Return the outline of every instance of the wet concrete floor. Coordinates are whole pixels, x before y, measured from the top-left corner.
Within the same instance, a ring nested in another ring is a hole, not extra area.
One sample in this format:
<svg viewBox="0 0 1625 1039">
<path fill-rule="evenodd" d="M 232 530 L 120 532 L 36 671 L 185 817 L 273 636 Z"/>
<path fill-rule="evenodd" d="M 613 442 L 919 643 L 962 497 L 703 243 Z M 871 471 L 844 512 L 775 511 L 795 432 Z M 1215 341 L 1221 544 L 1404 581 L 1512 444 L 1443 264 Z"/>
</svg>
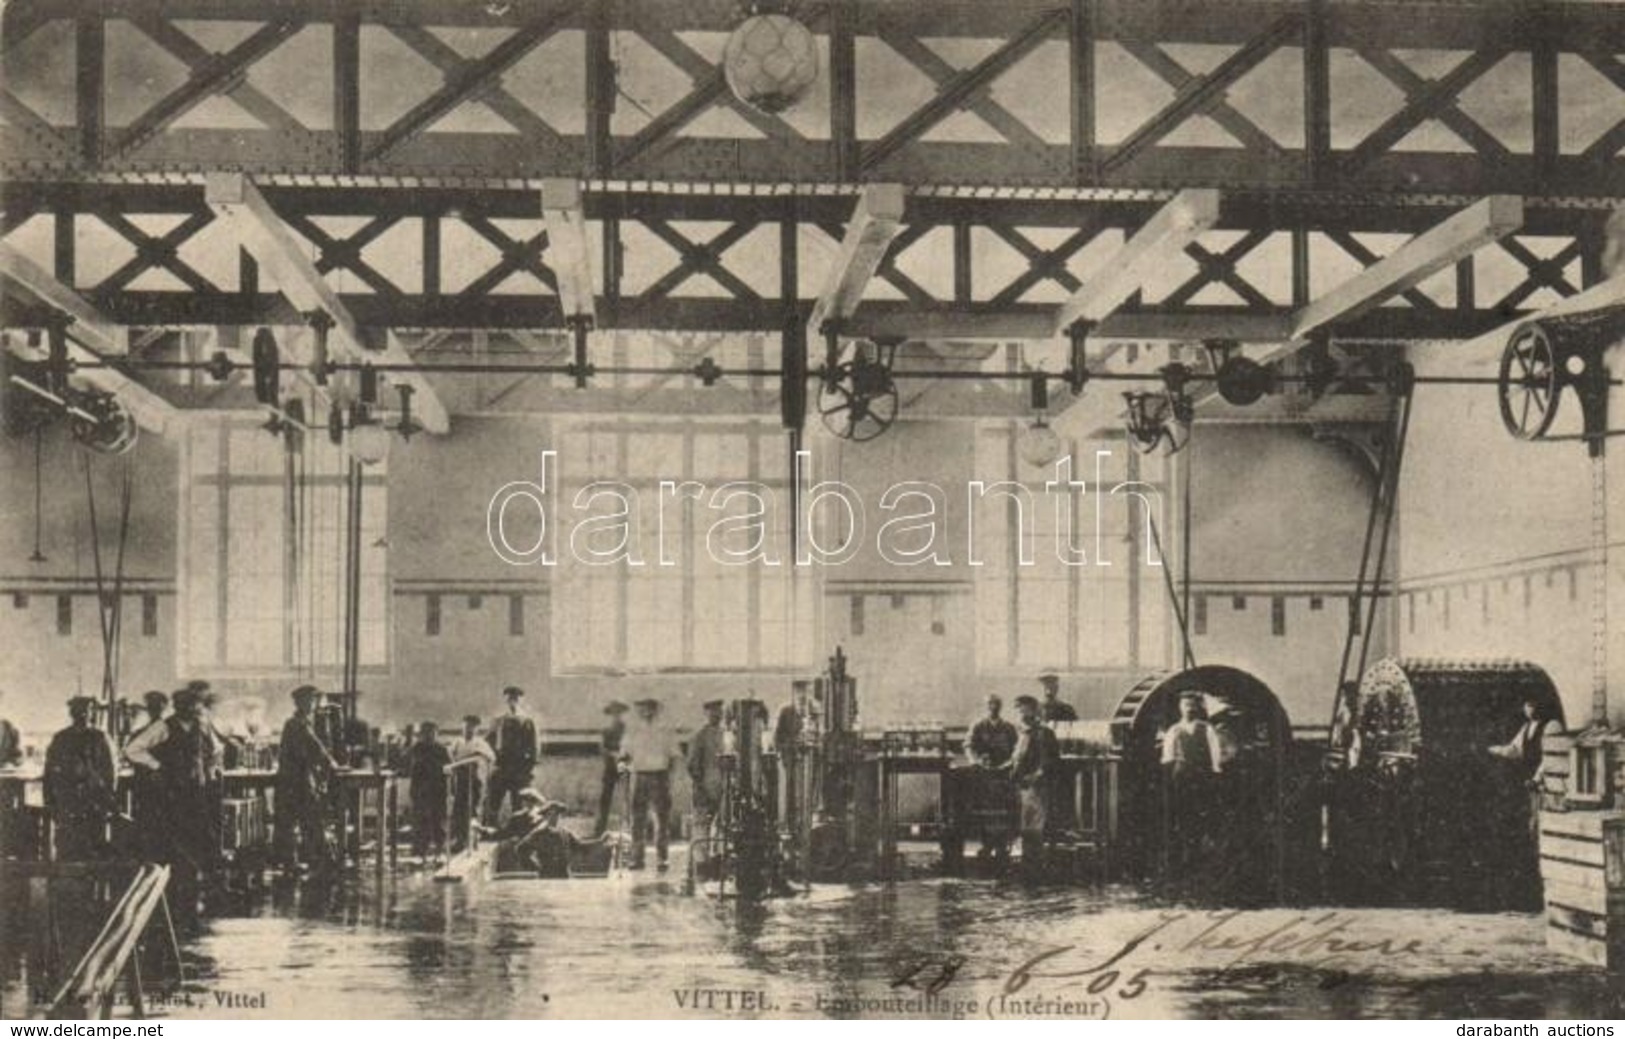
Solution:
<svg viewBox="0 0 1625 1039">
<path fill-rule="evenodd" d="M 169 1017 L 573 1018 L 578 1017 L 1284 1017 L 1589 1018 L 1625 1016 L 1625 980 L 1546 951 L 1543 919 L 1534 915 L 1325 908 L 1234 911 L 1159 902 L 1129 888 L 1042 888 L 984 880 L 913 879 L 888 885 L 818 885 L 809 892 L 754 905 L 684 893 L 681 858 L 671 874 L 629 873 L 597 880 L 478 880 L 437 884 L 426 871 L 325 885 L 285 884 L 182 937 L 189 980 L 151 1011 Z M 19 973 L 8 968 L 6 1006 L 17 1006 Z"/>
</svg>

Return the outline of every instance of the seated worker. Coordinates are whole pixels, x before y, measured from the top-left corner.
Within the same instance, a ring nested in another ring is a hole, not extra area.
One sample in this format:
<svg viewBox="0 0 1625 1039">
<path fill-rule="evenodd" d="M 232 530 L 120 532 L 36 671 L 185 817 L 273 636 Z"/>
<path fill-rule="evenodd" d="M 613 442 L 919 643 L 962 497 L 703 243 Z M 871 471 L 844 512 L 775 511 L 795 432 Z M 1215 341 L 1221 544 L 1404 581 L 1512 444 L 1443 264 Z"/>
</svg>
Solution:
<svg viewBox="0 0 1625 1039">
<path fill-rule="evenodd" d="M 558 823 L 566 808 L 562 802 L 552 801 L 533 788 L 525 788 L 515 793 L 517 807 L 500 827 L 482 827 L 483 832 L 495 839 L 497 846 L 494 858 L 494 873 L 535 872 L 538 877 L 546 879 L 568 879 L 572 850 L 585 843 Z"/>
</svg>

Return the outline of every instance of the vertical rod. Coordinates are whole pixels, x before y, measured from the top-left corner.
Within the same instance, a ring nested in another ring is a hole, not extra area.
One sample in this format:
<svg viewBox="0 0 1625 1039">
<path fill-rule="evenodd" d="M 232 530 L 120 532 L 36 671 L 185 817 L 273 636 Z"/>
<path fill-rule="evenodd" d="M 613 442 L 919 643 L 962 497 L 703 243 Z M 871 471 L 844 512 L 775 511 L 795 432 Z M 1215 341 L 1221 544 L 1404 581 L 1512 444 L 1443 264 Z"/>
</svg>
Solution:
<svg viewBox="0 0 1625 1039">
<path fill-rule="evenodd" d="M 1311 268 L 1308 230 L 1298 227 L 1291 232 L 1291 297 L 1294 308 L 1299 308 L 1309 304 L 1311 297 Z"/>
<path fill-rule="evenodd" d="M 1369 570 L 1378 517 L 1380 513 L 1385 486 L 1392 463 L 1395 441 L 1394 430 L 1392 426 L 1383 442 L 1364 535 L 1355 591 L 1345 634 L 1337 681 L 1333 699 L 1333 719 L 1334 723 L 1343 698 L 1343 687 L 1348 678 L 1348 669 L 1356 636 L 1355 628 Z"/>
<path fill-rule="evenodd" d="M 439 296 L 442 291 L 441 275 L 442 239 L 442 216 L 436 212 L 423 216 L 422 227 L 422 291 L 425 296 Z"/>
<path fill-rule="evenodd" d="M 1069 27 L 1070 79 L 1070 132 L 1072 172 L 1075 184 L 1092 184 L 1099 178 L 1095 165 L 1096 137 L 1095 83 L 1096 5 L 1092 0 L 1072 0 Z"/>
<path fill-rule="evenodd" d="M 1326 0 L 1309 0 L 1303 27 L 1304 69 L 1304 110 L 1305 127 L 1304 178 L 1309 186 L 1319 186 L 1327 180 L 1330 172 L 1331 140 L 1329 49 L 1327 38 L 1327 19 Z"/>
<path fill-rule="evenodd" d="M 835 0 L 830 9 L 830 92 L 831 138 L 834 149 L 835 176 L 840 182 L 858 180 L 860 158 L 856 127 L 856 94 L 855 39 L 856 6 L 853 0 Z"/>
<path fill-rule="evenodd" d="M 1395 445 L 1391 457 L 1390 472 L 1384 474 L 1386 484 L 1384 517 L 1373 574 L 1372 587 L 1361 637 L 1361 644 L 1356 677 L 1363 676 L 1367 663 L 1377 606 L 1382 596 L 1387 558 L 1387 553 L 1393 522 L 1397 513 L 1397 497 L 1410 419 L 1412 397 L 1408 391 L 1399 403 L 1401 408 Z"/>
<path fill-rule="evenodd" d="M 344 684 L 346 721 L 353 717 L 354 701 L 353 693 L 357 690 L 359 669 L 360 593 L 362 506 L 364 477 L 361 463 L 352 457 L 348 461 L 347 478 L 348 492 L 348 511 L 346 526 L 346 604 L 344 634 Z"/>
<path fill-rule="evenodd" d="M 284 663 L 297 665 L 300 633 L 297 615 L 298 604 L 299 558 L 298 546 L 299 530 L 297 496 L 300 481 L 296 473 L 294 453 L 290 444 L 285 442 L 283 454 L 283 603 Z"/>
<path fill-rule="evenodd" d="M 333 124 L 336 133 L 340 165 L 345 173 L 358 173 L 361 163 L 360 103 L 360 14 L 348 11 L 336 18 L 333 25 Z"/>
<path fill-rule="evenodd" d="M 70 288 L 76 287 L 76 214 L 66 206 L 55 209 L 53 216 L 54 244 L 54 273 L 57 281 Z"/>
<path fill-rule="evenodd" d="M 1141 670 L 1141 638 L 1140 627 L 1143 593 L 1141 578 L 1141 563 L 1144 551 L 1139 534 L 1139 527 L 1130 520 L 1127 526 L 1128 572 L 1128 655 L 1130 669 L 1137 673 Z M 1126 480 L 1131 484 L 1137 484 L 1141 477 L 1140 455 L 1127 444 L 1127 435 L 1125 430 L 1123 436 L 1126 452 Z M 1151 506 L 1146 503 L 1145 507 L 1149 515 Z M 1075 528 L 1077 510 L 1073 510 Z"/>
<path fill-rule="evenodd" d="M 586 131 L 586 172 L 589 177 L 603 178 L 612 175 L 614 163 L 611 121 L 615 107 L 616 73 L 612 60 L 610 42 L 609 0 L 594 2 L 586 36 L 587 58 L 586 93 L 587 126 Z"/>
<path fill-rule="evenodd" d="M 971 224 L 961 221 L 953 224 L 953 286 L 954 300 L 956 304 L 967 304 L 971 302 L 973 293 L 972 248 Z"/>
<path fill-rule="evenodd" d="M 1191 617 L 1192 565 L 1193 468 L 1195 440 L 1195 421 L 1193 416 L 1191 434 L 1180 457 L 1180 469 L 1182 478 L 1180 531 L 1181 537 L 1180 559 L 1181 563 L 1181 618 Z M 1191 652 L 1186 638 L 1187 653 Z M 1194 667 L 1194 658 L 1190 663 Z"/>
<path fill-rule="evenodd" d="M 600 326 L 617 327 L 623 272 L 623 256 L 620 235 L 620 221 L 618 217 L 606 215 L 602 222 L 603 312 L 600 316 Z"/>
<path fill-rule="evenodd" d="M 101 165 L 103 153 L 105 107 L 105 24 L 100 13 L 81 16 L 76 23 L 76 101 L 80 159 L 87 168 L 96 169 Z"/>
<path fill-rule="evenodd" d="M 1592 586 L 1592 629 L 1593 643 L 1591 724 L 1598 727 L 1608 727 L 1608 643 L 1609 635 L 1608 584 L 1609 580 L 1608 505 L 1606 441 L 1599 441 L 1590 459 L 1592 480 L 1591 541 L 1594 563 Z"/>
<path fill-rule="evenodd" d="M 1534 160 L 1532 189 L 1543 190 L 1555 170 L 1559 157 L 1559 101 L 1558 56 L 1546 19 L 1537 16 L 1529 27 L 1532 42 L 1530 47 L 1533 150 Z"/>
<path fill-rule="evenodd" d="M 48 561 L 42 552 L 42 487 L 43 465 L 43 440 L 44 424 L 36 425 L 34 439 L 34 549 L 29 561 L 37 563 Z"/>
</svg>

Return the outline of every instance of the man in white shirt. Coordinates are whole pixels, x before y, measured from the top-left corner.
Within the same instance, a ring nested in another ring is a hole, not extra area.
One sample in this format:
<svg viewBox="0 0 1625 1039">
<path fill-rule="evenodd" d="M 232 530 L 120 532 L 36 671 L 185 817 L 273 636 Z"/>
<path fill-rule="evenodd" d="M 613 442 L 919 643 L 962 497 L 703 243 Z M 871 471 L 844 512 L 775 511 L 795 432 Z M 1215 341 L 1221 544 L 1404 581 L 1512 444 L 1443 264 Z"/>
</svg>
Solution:
<svg viewBox="0 0 1625 1039">
<path fill-rule="evenodd" d="M 1177 878 L 1188 876 L 1202 853 L 1209 810 L 1208 797 L 1223 754 L 1218 735 L 1212 725 L 1203 718 L 1203 693 L 1186 690 L 1179 697 L 1180 718 L 1162 735 L 1161 760 L 1165 774 L 1170 846 L 1167 850 L 1166 867 Z"/>
<path fill-rule="evenodd" d="M 664 872 L 668 867 L 668 836 L 671 805 L 670 774 L 672 764 L 681 758 L 677 738 L 660 717 L 660 702 L 652 697 L 635 701 L 636 715 L 623 740 L 621 759 L 625 768 L 633 775 L 633 848 L 630 869 L 643 869 L 652 811 L 658 870 Z"/>
<path fill-rule="evenodd" d="M 1525 780 L 1531 787 L 1538 788 L 1543 770 L 1543 740 L 1552 724 L 1551 720 L 1544 718 L 1541 705 L 1532 699 L 1526 699 L 1523 705 L 1524 722 L 1508 742 L 1487 748 L 1489 753 L 1519 766 Z"/>
<path fill-rule="evenodd" d="M 454 850 L 462 850 L 467 844 L 467 835 L 471 832 L 469 824 L 480 817 L 480 807 L 491 769 L 495 761 L 495 751 L 479 732 L 480 718 L 471 714 L 464 717 L 462 735 L 451 742 L 450 755 L 453 766 L 472 760 L 476 763 L 458 772 L 451 832 Z"/>
<path fill-rule="evenodd" d="M 123 754 L 132 767 L 132 812 L 142 856 L 149 861 L 158 861 L 163 857 L 165 808 L 162 787 L 154 759 L 142 750 L 156 739 L 167 734 L 157 731 L 167 727 L 164 719 L 169 703 L 169 696 L 160 690 L 151 690 L 143 695 L 148 721 L 133 733 Z M 134 749 L 140 761 L 129 756 Z"/>
</svg>

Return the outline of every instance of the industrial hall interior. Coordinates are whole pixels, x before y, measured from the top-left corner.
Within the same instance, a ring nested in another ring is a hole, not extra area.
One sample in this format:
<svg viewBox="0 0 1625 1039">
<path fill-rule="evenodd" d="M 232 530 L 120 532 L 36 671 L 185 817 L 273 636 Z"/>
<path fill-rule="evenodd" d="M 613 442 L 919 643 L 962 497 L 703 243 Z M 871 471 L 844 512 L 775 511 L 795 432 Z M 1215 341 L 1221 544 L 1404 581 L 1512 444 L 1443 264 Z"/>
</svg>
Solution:
<svg viewBox="0 0 1625 1039">
<path fill-rule="evenodd" d="M 1438 0 L 11 0 L 0 35 L 0 1017 L 364 1017 L 1625 1017 L 1625 337 L 1625 3 Z"/>
</svg>

